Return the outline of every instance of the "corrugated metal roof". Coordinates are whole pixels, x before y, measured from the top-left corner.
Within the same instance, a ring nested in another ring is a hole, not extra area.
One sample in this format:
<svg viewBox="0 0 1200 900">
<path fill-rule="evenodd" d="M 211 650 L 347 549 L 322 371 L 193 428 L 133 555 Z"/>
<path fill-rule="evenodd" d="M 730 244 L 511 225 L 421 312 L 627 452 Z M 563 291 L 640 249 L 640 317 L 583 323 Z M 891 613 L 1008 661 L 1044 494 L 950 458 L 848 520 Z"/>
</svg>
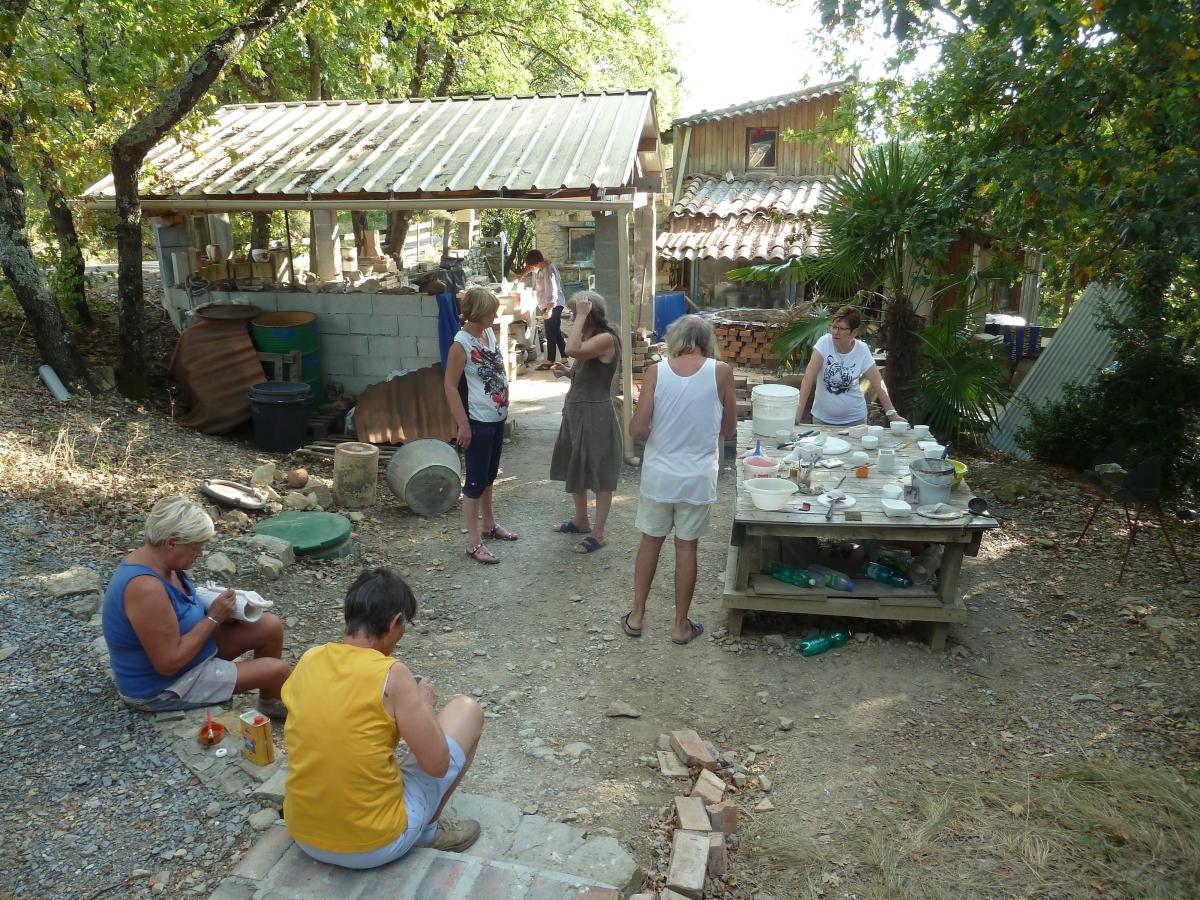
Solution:
<svg viewBox="0 0 1200 900">
<path fill-rule="evenodd" d="M 147 157 L 139 189 L 143 199 L 401 199 L 471 194 L 483 196 L 562 192 L 579 193 L 630 186 L 635 176 L 642 139 L 652 139 L 654 150 L 640 153 L 641 169 L 651 175 L 662 171 L 652 91 L 551 96 L 467 97 L 357 101 L 333 101 L 231 105 L 218 109 L 211 124 L 193 138 L 164 140 Z M 84 197 L 113 197 L 111 175 L 89 188 Z"/>
<path fill-rule="evenodd" d="M 811 178 L 756 180 L 740 179 L 729 181 L 708 175 L 695 175 L 688 177 L 680 197 L 672 209 L 672 216 L 701 216 L 738 217 L 747 222 L 756 216 L 767 217 L 777 214 L 792 217 L 815 212 L 819 205 L 825 182 Z"/>
<path fill-rule="evenodd" d="M 1093 282 L 1083 292 L 1046 348 L 1038 358 L 1004 409 L 987 437 L 988 442 L 997 449 L 1026 460 L 1029 455 L 1017 445 L 1016 434 L 1029 423 L 1028 407 L 1059 399 L 1066 384 L 1085 381 L 1096 375 L 1114 359 L 1110 336 L 1102 326 L 1102 312 L 1107 305 L 1121 314 L 1127 310 L 1129 299 L 1122 289 Z"/>
<path fill-rule="evenodd" d="M 686 219 L 673 223 L 673 231 L 659 233 L 656 243 L 659 257 L 678 260 L 711 258 L 784 261 L 802 255 L 814 253 L 819 241 L 815 234 L 805 235 L 805 224 L 796 220 L 778 220 L 756 217 L 747 222 L 727 219 L 708 218 Z"/>
<path fill-rule="evenodd" d="M 756 114 L 781 108 L 799 102 L 819 99 L 827 96 L 841 93 L 848 87 L 857 83 L 856 79 L 852 77 L 842 80 L 808 87 L 789 93 L 709 111 L 705 110 L 693 115 L 677 119 L 672 123 L 672 127 L 677 127 Z"/>
</svg>

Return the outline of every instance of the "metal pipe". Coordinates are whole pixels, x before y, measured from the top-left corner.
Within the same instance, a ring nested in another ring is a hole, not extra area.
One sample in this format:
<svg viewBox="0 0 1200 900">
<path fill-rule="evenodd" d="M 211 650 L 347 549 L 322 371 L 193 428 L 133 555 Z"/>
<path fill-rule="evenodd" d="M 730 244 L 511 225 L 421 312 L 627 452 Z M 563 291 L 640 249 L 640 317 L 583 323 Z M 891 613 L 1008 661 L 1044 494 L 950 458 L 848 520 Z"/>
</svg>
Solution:
<svg viewBox="0 0 1200 900">
<path fill-rule="evenodd" d="M 53 368 L 46 364 L 42 364 L 38 370 L 39 374 L 43 381 L 50 390 L 55 399 L 64 402 L 70 400 L 72 396 L 62 382 Z"/>
<path fill-rule="evenodd" d="M 371 211 L 493 209 L 628 211 L 647 203 L 643 194 L 635 197 L 604 200 L 482 197 L 468 198 L 431 198 L 412 200 L 354 200 L 350 199 L 330 200 L 279 199 L 275 200 L 227 200 L 183 198 L 175 199 L 146 199 L 140 201 L 141 209 L 148 214 L 183 213 L 190 211 L 253 212 L 289 210 Z M 115 209 L 115 198 L 85 198 L 79 201 L 86 208 Z"/>
</svg>

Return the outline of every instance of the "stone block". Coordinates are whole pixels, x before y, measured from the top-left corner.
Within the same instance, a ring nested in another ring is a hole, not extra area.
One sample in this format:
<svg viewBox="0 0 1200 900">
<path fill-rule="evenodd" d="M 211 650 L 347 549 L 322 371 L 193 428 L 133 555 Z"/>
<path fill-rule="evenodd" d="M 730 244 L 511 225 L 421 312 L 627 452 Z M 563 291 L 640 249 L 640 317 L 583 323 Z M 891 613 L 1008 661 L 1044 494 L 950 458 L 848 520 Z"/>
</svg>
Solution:
<svg viewBox="0 0 1200 900">
<path fill-rule="evenodd" d="M 708 750 L 704 742 L 694 730 L 686 729 L 671 732 L 671 745 L 679 760 L 689 766 L 700 766 L 705 769 L 716 770 L 717 762 Z"/>
<path fill-rule="evenodd" d="M 255 894 L 259 886 L 256 882 L 246 880 L 232 875 L 222 880 L 213 893 L 209 896 L 209 900 L 250 900 Z"/>
<path fill-rule="evenodd" d="M 686 900 L 686 896 L 669 889 L 664 889 L 658 893 L 658 900 Z"/>
<path fill-rule="evenodd" d="M 676 811 L 676 819 L 680 828 L 687 830 L 699 832 L 706 832 L 711 830 L 710 818 L 701 799 L 697 797 L 686 797 L 676 796 L 674 800 Z"/>
<path fill-rule="evenodd" d="M 256 558 L 259 576 L 272 581 L 278 579 L 282 573 L 285 565 L 280 559 L 264 554 L 259 554 Z"/>
<path fill-rule="evenodd" d="M 425 316 L 420 317 L 413 317 L 411 328 L 413 329 L 413 334 L 418 337 L 437 338 L 439 334 L 438 327 L 438 319 Z"/>
<path fill-rule="evenodd" d="M 490 859 L 506 859 L 523 817 L 521 810 L 514 804 L 500 799 L 483 796 L 457 793 L 452 797 L 448 810 L 450 816 L 462 819 L 475 819 L 481 823 L 481 836 L 468 851 L 469 855 Z"/>
<path fill-rule="evenodd" d="M 588 836 L 582 846 L 568 857 L 563 863 L 549 867 L 591 881 L 615 886 L 623 892 L 628 892 L 638 887 L 643 879 L 641 869 L 636 861 L 615 838 L 604 836 Z"/>
<path fill-rule="evenodd" d="M 665 776 L 671 778 L 690 778 L 690 769 L 680 761 L 673 751 L 668 750 L 666 751 L 660 750 L 655 752 L 658 758 L 661 773 Z"/>
<path fill-rule="evenodd" d="M 326 375 L 335 377 L 342 374 L 353 375 L 355 371 L 355 361 L 358 357 L 342 354 L 328 354 L 321 357 L 321 365 Z"/>
<path fill-rule="evenodd" d="M 322 337 L 321 346 L 322 354 L 338 354 L 356 356 L 366 355 L 371 352 L 368 335 L 349 335 L 329 334 Z"/>
<path fill-rule="evenodd" d="M 724 833 L 718 832 L 711 832 L 709 837 L 708 874 L 712 876 L 724 875 L 728 868 L 727 847 Z"/>
<path fill-rule="evenodd" d="M 712 772 L 704 768 L 690 791 L 690 797 L 699 797 L 706 806 L 719 804 L 723 798 L 726 785 L 723 780 Z"/>
<path fill-rule="evenodd" d="M 264 835 L 250 848 L 233 871 L 233 875 L 258 881 L 264 879 L 294 841 L 283 825 L 273 825 L 265 831 Z"/>
<path fill-rule="evenodd" d="M 359 355 L 364 356 L 368 355 L 383 358 L 398 363 L 401 357 L 419 355 L 417 338 L 402 336 L 371 336 L 364 339 L 367 347 Z"/>
<path fill-rule="evenodd" d="M 707 807 L 712 829 L 727 835 L 735 834 L 737 830 L 738 810 L 733 800 L 727 800 L 720 803 Z"/>
<path fill-rule="evenodd" d="M 338 334 L 346 334 L 353 333 L 350 324 L 350 316 L 340 313 L 333 313 L 319 316 L 317 320 L 319 335 Z"/>
<path fill-rule="evenodd" d="M 510 860 L 528 866 L 558 869 L 562 862 L 581 848 L 585 839 L 585 833 L 564 823 L 552 822 L 542 816 L 523 816 L 507 855 Z"/>
<path fill-rule="evenodd" d="M 674 832 L 670 865 L 668 870 L 666 887 L 695 900 L 702 897 L 708 867 L 709 845 L 709 834 L 679 829 Z"/>
<path fill-rule="evenodd" d="M 370 296 L 371 310 L 374 315 L 396 315 L 402 318 L 412 317 L 418 315 L 420 310 L 420 297 L 416 295 L 377 294 Z"/>
<path fill-rule="evenodd" d="M 271 774 L 269 778 L 258 786 L 253 793 L 253 797 L 261 802 L 269 804 L 278 809 L 282 808 L 284 798 L 287 775 L 287 767 L 280 767 Z"/>
<path fill-rule="evenodd" d="M 350 313 L 348 317 L 350 334 L 393 336 L 397 334 L 395 316 L 376 316 L 369 313 Z"/>
<path fill-rule="evenodd" d="M 418 337 L 416 340 L 416 354 L 429 362 L 440 361 L 440 345 L 436 337 Z"/>
<path fill-rule="evenodd" d="M 370 377 L 374 381 L 381 380 L 392 371 L 402 367 L 397 359 L 389 357 L 361 356 L 354 359 L 354 375 Z"/>
<path fill-rule="evenodd" d="M 420 295 L 420 308 L 422 316 L 436 320 L 439 314 L 438 304 L 436 296 L 430 295 Z"/>
</svg>

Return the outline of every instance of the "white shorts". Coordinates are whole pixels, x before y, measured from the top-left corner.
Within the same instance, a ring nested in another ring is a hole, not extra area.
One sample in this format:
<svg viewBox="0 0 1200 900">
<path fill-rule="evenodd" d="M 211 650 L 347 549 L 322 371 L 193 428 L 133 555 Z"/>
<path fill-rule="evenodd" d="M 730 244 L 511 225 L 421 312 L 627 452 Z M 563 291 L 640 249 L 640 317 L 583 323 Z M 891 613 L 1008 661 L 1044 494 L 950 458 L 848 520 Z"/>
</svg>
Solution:
<svg viewBox="0 0 1200 900">
<path fill-rule="evenodd" d="M 213 656 L 193 668 L 154 697 L 142 699 L 123 697 L 125 704 L 145 712 L 158 712 L 199 708 L 226 702 L 232 697 L 237 678 L 237 668 L 236 663 Z"/>
<path fill-rule="evenodd" d="M 707 531 L 711 515 L 712 504 L 670 503 L 653 500 L 640 495 L 635 524 L 636 529 L 649 536 L 662 538 L 667 536 L 674 527 L 676 539 L 686 541 L 696 541 Z"/>
</svg>

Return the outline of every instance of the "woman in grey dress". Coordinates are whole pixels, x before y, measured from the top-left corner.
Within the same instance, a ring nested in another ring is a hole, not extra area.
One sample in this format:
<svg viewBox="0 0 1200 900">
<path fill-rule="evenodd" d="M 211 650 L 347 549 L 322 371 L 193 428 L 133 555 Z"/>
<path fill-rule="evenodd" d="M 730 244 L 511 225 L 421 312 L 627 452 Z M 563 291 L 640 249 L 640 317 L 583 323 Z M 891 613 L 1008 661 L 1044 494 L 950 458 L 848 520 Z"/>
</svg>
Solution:
<svg viewBox="0 0 1200 900">
<path fill-rule="evenodd" d="M 574 502 L 574 516 L 555 527 L 560 533 L 586 535 L 574 548 L 577 553 L 592 553 L 606 545 L 604 530 L 618 479 L 623 450 L 622 435 L 613 404 L 613 387 L 620 360 L 620 345 L 615 331 L 607 321 L 607 310 L 604 298 L 595 292 L 585 291 L 574 294 L 574 318 L 566 349 L 574 366 L 555 363 L 553 370 L 556 377 L 570 377 L 572 382 L 565 401 L 562 422 L 551 460 L 551 480 L 563 481 Z M 594 521 L 589 525 L 587 495 L 589 490 L 596 494 Z"/>
</svg>

